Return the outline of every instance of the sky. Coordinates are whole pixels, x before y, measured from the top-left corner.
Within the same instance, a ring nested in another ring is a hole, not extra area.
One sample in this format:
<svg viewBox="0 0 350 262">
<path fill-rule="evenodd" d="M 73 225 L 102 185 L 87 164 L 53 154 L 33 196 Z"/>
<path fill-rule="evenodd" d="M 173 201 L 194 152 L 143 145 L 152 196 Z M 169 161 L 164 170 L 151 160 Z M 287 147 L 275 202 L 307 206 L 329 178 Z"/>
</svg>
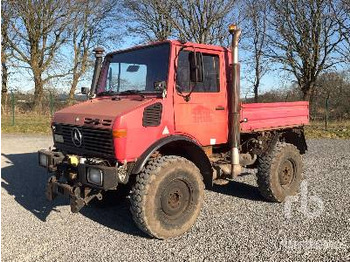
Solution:
<svg viewBox="0 0 350 262">
<path fill-rule="evenodd" d="M 34 83 L 31 77 L 29 69 L 10 69 L 9 86 L 10 91 L 13 88 L 20 91 L 30 91 L 34 89 Z M 263 93 L 270 90 L 290 86 L 291 82 L 291 79 L 289 79 L 280 72 L 282 71 L 276 71 L 269 72 L 263 77 L 261 82 L 260 93 Z M 247 69 L 245 63 L 241 62 L 241 97 L 252 97 L 253 95 L 251 85 L 245 76 L 245 72 Z M 50 85 L 53 89 L 56 89 L 60 93 L 64 91 L 68 92 L 70 87 L 70 82 L 69 78 L 65 79 L 58 79 L 52 82 Z M 77 91 L 78 93 L 81 87 L 90 87 L 91 83 L 92 75 L 92 67 L 89 72 L 81 80 L 78 85 Z M 139 42 L 139 39 L 128 37 L 124 41 L 120 46 L 118 46 L 117 50 L 124 49 L 134 46 L 134 44 Z M 239 56 L 241 61 L 246 59 L 247 53 L 240 48 L 240 52 Z M 62 52 L 69 56 L 68 50 L 63 48 Z M 115 50 L 110 49 L 106 49 L 106 53 L 110 52 Z"/>
</svg>

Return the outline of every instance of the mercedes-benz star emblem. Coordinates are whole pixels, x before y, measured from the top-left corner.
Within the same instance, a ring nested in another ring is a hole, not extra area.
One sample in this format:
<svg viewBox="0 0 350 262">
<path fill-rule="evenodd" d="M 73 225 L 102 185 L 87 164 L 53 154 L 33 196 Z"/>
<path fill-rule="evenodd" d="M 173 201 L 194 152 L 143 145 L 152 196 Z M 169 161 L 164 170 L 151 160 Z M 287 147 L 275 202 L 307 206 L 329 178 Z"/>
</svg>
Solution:
<svg viewBox="0 0 350 262">
<path fill-rule="evenodd" d="M 72 141 L 75 146 L 80 147 L 82 144 L 82 135 L 81 131 L 77 128 L 76 127 L 72 129 Z"/>
</svg>

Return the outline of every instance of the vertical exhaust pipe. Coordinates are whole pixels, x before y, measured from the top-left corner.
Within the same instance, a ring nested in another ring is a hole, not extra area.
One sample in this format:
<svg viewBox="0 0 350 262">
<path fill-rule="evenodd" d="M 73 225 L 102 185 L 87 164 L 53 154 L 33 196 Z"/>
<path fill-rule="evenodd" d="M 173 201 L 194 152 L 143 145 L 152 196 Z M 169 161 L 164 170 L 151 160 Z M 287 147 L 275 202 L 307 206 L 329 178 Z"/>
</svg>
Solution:
<svg viewBox="0 0 350 262">
<path fill-rule="evenodd" d="M 231 152 L 231 177 L 238 176 L 241 172 L 241 167 L 239 159 L 240 133 L 240 66 L 238 60 L 238 44 L 239 38 L 241 34 L 241 30 L 235 25 L 229 25 L 229 31 L 232 37 L 231 49 L 232 59 L 232 76 L 231 89 L 230 110 L 231 112 L 229 120 L 230 124 Z"/>
<path fill-rule="evenodd" d="M 95 54 L 95 63 L 93 77 L 91 86 L 90 97 L 93 97 L 96 91 L 97 84 L 99 77 L 101 69 L 103 53 L 104 53 L 104 48 L 102 47 L 96 47 L 93 51 Z"/>
</svg>

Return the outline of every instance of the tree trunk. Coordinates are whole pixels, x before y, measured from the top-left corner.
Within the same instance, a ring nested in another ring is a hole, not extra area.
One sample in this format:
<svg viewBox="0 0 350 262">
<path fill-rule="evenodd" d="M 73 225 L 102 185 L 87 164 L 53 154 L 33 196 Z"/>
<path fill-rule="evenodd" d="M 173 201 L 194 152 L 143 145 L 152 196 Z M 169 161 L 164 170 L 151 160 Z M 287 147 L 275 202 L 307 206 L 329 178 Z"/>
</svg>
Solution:
<svg viewBox="0 0 350 262">
<path fill-rule="evenodd" d="M 258 103 L 258 85 L 254 85 L 254 102 L 257 103 Z"/>
<path fill-rule="evenodd" d="M 2 89 L 1 94 L 2 92 L 1 99 L 1 103 L 2 113 L 5 114 L 6 114 L 7 110 L 8 92 L 7 88 L 8 80 L 8 70 L 6 64 L 7 63 L 2 63 Z"/>
<path fill-rule="evenodd" d="M 313 96 L 314 90 L 315 82 L 309 81 L 311 82 L 308 82 L 303 86 L 301 88 L 303 95 L 303 100 L 306 101 L 310 101 L 312 98 L 312 94 Z"/>
<path fill-rule="evenodd" d="M 309 101 L 311 97 L 310 91 L 308 89 L 307 91 L 303 91 L 303 100 L 305 101 Z"/>
<path fill-rule="evenodd" d="M 70 105 L 74 103 L 74 93 L 75 93 L 78 82 L 80 76 L 78 74 L 74 74 L 73 76 L 73 80 L 71 86 L 68 100 L 68 104 Z"/>
<path fill-rule="evenodd" d="M 34 111 L 38 111 L 41 110 L 42 105 L 43 89 L 43 83 L 41 76 L 42 75 L 34 72 L 34 81 L 35 85 L 34 100 Z"/>
<path fill-rule="evenodd" d="M 2 90 L 1 103 L 2 114 L 7 114 L 8 97 L 8 92 L 3 92 Z"/>
</svg>

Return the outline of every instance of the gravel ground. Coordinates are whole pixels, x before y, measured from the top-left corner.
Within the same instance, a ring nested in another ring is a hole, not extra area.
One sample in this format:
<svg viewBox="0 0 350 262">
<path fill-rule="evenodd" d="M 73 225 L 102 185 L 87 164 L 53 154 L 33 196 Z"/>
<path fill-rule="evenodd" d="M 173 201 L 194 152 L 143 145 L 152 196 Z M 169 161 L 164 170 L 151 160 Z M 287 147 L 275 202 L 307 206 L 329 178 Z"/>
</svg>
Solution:
<svg viewBox="0 0 350 262">
<path fill-rule="evenodd" d="M 132 221 L 127 200 L 107 208 L 86 207 L 78 214 L 71 214 L 68 201 L 62 198 L 49 203 L 45 198 L 44 192 L 47 179 L 46 171 L 38 167 L 36 151 L 41 148 L 48 148 L 51 144 L 51 138 L 46 136 L 25 136 L 3 135 L 1 143 L 2 147 L 1 234 L 1 261 L 256 261 L 275 260 L 350 261 L 350 140 L 308 140 L 309 150 L 304 159 L 305 181 L 299 197 L 288 202 L 291 205 L 267 203 L 260 196 L 257 189 L 254 175 L 245 175 L 225 186 L 216 188 L 212 191 L 206 191 L 206 200 L 199 219 L 190 232 L 178 238 L 164 241 L 149 238 L 139 231 Z"/>
</svg>

